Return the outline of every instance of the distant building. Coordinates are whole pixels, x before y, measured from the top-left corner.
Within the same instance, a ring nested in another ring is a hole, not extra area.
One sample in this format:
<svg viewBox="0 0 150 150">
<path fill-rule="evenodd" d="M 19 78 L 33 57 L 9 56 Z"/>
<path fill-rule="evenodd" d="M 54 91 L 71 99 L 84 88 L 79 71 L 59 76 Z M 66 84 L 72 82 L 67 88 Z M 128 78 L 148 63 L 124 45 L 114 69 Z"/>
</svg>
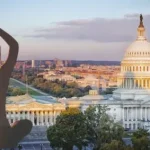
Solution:
<svg viewBox="0 0 150 150">
<path fill-rule="evenodd" d="M 31 64 L 32 68 L 35 68 L 35 60 L 32 60 L 32 66 Z"/>
<path fill-rule="evenodd" d="M 60 81 L 72 82 L 76 82 L 76 78 L 72 77 L 74 76 L 68 75 L 62 75 L 50 74 L 46 74 L 42 77 L 45 79 L 51 81 L 59 80 Z"/>
<path fill-rule="evenodd" d="M 89 75 L 88 76 L 82 79 L 78 79 L 77 82 L 80 87 L 84 87 L 89 86 L 93 89 L 99 89 L 100 87 L 100 79 L 96 78 L 95 76 Z"/>
<path fill-rule="evenodd" d="M 58 68 L 64 67 L 64 65 L 63 61 L 56 58 L 54 61 L 57 69 Z"/>
</svg>

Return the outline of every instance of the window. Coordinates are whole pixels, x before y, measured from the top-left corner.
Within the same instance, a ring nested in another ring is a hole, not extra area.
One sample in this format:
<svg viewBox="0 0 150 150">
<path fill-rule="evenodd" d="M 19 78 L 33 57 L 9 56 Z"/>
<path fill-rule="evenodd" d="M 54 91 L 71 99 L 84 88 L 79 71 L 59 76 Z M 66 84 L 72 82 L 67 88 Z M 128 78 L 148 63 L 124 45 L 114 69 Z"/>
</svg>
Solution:
<svg viewBox="0 0 150 150">
<path fill-rule="evenodd" d="M 138 128 L 140 128 L 140 123 L 138 123 Z"/>
</svg>

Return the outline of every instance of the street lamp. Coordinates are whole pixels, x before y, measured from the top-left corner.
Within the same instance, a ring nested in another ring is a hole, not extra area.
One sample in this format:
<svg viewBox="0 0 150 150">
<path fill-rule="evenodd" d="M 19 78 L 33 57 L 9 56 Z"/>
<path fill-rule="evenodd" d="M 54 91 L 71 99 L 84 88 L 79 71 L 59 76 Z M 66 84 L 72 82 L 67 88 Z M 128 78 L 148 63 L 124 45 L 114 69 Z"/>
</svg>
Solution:
<svg viewBox="0 0 150 150">
<path fill-rule="evenodd" d="M 40 144 L 41 150 L 42 150 L 43 144 Z"/>
<path fill-rule="evenodd" d="M 18 145 L 19 150 L 23 149 L 22 148 L 22 145 Z"/>
</svg>

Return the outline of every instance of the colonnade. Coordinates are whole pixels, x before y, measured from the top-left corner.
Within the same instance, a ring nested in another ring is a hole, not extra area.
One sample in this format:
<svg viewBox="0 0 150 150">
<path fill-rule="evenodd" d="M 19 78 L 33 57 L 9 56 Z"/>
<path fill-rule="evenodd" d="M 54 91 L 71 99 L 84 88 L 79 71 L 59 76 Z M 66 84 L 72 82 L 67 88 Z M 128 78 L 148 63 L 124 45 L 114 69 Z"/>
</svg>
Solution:
<svg viewBox="0 0 150 150">
<path fill-rule="evenodd" d="M 136 129 L 141 126 L 141 121 L 148 122 L 150 121 L 150 107 L 124 107 L 122 110 L 122 116 L 124 127 L 127 128 Z"/>
<path fill-rule="evenodd" d="M 139 89 L 143 88 L 146 89 L 144 88 L 149 89 L 150 87 L 150 78 L 144 78 L 146 79 L 140 78 L 139 79 L 133 78 L 121 78 L 123 79 L 118 79 L 118 86 L 119 88 L 132 89 L 136 89 L 140 88 Z"/>
<path fill-rule="evenodd" d="M 42 110 L 44 111 L 7 111 L 7 117 L 10 124 L 11 124 L 18 120 L 27 119 L 31 121 L 34 127 L 35 126 L 42 126 L 46 125 L 48 126 L 52 125 L 56 122 L 56 118 L 60 113 L 62 111 L 46 111 Z"/>
<path fill-rule="evenodd" d="M 123 71 L 128 72 L 126 71 L 136 72 L 149 72 L 150 71 L 150 67 L 148 66 L 144 66 L 146 65 L 141 66 L 137 65 L 139 66 L 135 66 L 131 65 L 133 66 L 121 66 L 121 71 L 125 72 Z"/>
</svg>

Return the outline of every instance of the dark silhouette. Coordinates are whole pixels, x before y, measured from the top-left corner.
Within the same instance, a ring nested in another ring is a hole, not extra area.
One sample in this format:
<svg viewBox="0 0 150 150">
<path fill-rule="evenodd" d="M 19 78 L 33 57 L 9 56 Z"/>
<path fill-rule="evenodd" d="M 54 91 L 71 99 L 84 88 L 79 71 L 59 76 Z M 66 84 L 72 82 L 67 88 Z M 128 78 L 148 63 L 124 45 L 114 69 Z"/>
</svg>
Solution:
<svg viewBox="0 0 150 150">
<path fill-rule="evenodd" d="M 19 141 L 23 139 L 23 137 L 27 135 L 31 130 L 32 129 L 32 125 L 31 121 L 27 120 L 24 120 L 16 121 L 14 124 L 10 125 L 6 117 L 5 105 L 6 99 L 6 93 L 8 88 L 9 82 L 9 80 L 11 76 L 11 72 L 12 72 L 17 59 L 19 47 L 17 41 L 7 33 L 1 29 L 0 30 L 0 35 L 9 46 L 10 47 L 8 57 L 6 61 L 2 66 L 0 69 L 0 148 L 9 148 L 16 147 Z"/>
</svg>

